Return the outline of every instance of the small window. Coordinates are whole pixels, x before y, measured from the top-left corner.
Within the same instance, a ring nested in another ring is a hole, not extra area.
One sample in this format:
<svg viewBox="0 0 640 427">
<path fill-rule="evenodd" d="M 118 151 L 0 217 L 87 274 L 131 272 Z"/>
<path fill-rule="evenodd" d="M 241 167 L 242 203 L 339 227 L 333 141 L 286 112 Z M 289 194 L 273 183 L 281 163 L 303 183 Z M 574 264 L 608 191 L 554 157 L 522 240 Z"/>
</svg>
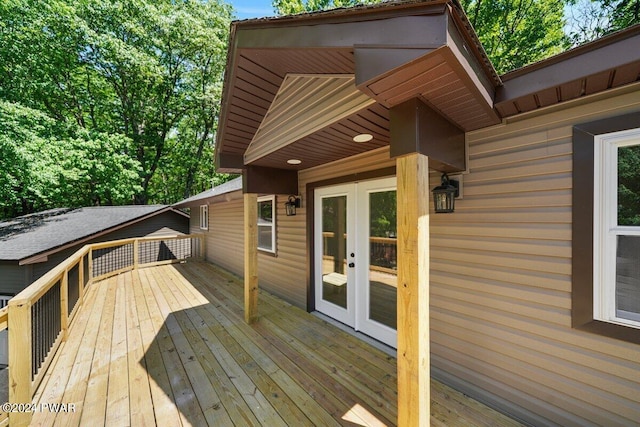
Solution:
<svg viewBox="0 0 640 427">
<path fill-rule="evenodd" d="M 595 136 L 594 189 L 594 269 L 594 319 L 632 327 L 640 328 L 640 128 Z"/>
<path fill-rule="evenodd" d="M 276 226 L 275 203 L 275 195 L 258 197 L 258 217 L 257 221 L 258 227 L 258 249 L 272 253 L 276 253 Z"/>
<path fill-rule="evenodd" d="M 200 229 L 207 230 L 208 228 L 208 206 L 206 205 L 201 205 L 200 208 Z"/>
</svg>

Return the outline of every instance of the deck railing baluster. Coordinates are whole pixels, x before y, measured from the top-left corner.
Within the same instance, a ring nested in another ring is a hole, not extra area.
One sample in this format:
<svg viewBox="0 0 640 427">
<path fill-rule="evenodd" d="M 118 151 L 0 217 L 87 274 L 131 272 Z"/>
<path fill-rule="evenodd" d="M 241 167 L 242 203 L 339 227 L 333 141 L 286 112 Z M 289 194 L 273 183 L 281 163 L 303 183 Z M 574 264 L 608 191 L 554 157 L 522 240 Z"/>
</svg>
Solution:
<svg viewBox="0 0 640 427">
<path fill-rule="evenodd" d="M 34 392 L 43 377 L 61 342 L 66 339 L 77 310 L 82 305 L 85 288 L 97 279 L 142 267 L 175 262 L 185 262 L 188 258 L 204 258 L 204 235 L 185 235 L 183 236 L 140 238 L 93 244 L 85 246 L 10 300 L 6 309 L 0 310 L 0 330 L 9 329 L 9 374 L 10 378 L 9 403 L 30 403 Z M 31 419 L 31 413 L 16 412 L 8 415 L 11 425 L 28 425 Z M 5 413 L 0 419 L 0 424 L 8 417 Z"/>
</svg>

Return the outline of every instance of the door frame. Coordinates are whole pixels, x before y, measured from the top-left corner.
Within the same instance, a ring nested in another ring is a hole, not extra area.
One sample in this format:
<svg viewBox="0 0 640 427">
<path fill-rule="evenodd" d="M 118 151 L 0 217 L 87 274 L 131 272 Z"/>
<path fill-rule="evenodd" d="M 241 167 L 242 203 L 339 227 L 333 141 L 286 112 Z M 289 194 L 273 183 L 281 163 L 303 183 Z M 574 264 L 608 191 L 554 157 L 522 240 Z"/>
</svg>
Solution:
<svg viewBox="0 0 640 427">
<path fill-rule="evenodd" d="M 361 306 L 356 307 L 355 320 L 356 329 L 395 348 L 397 347 L 397 330 L 374 320 L 370 320 L 371 285 L 369 277 L 370 249 L 369 239 L 362 238 L 369 235 L 368 222 L 356 221 L 356 240 L 354 244 L 356 252 L 356 273 L 360 273 L 360 280 L 366 282 L 366 286 L 356 284 L 365 295 L 360 295 L 361 300 L 355 302 Z M 394 176 L 365 181 L 360 183 L 355 195 L 358 216 L 369 219 L 370 210 L 368 197 L 370 193 L 392 190 L 397 191 L 397 180 Z M 362 266 L 368 266 L 365 272 Z"/>
<path fill-rule="evenodd" d="M 315 224 L 315 208 L 314 204 L 315 196 L 315 189 L 319 187 L 323 187 L 363 180 L 396 176 L 396 165 L 385 168 L 351 174 L 336 177 L 324 180 L 312 182 L 306 184 L 306 237 L 308 253 L 306 274 L 307 292 L 307 311 L 312 312 L 316 310 L 315 291 L 314 263 L 315 257 L 314 230 Z"/>
<path fill-rule="evenodd" d="M 356 268 L 350 264 L 344 273 L 346 277 L 346 282 L 343 286 L 342 292 L 346 292 L 346 308 L 324 300 L 318 301 L 318 297 L 323 293 L 324 285 L 319 284 L 314 290 L 318 310 L 332 318 L 354 328 L 356 327 L 356 294 L 355 290 L 356 282 Z M 349 254 L 355 251 L 356 240 L 352 239 L 356 232 L 356 195 L 354 183 L 345 183 L 331 186 L 318 188 L 314 194 L 314 198 L 346 197 L 346 203 L 344 207 L 346 210 L 345 231 L 346 237 L 345 261 L 352 264 L 355 260 Z M 313 261 L 314 265 L 314 278 L 318 278 L 317 269 L 323 270 L 322 247 L 323 242 L 322 235 L 322 215 L 315 215 L 315 232 L 311 243 L 314 247 L 316 257 Z M 319 210 L 317 206 L 314 202 L 314 209 Z M 342 258 L 337 261 L 342 263 Z M 320 192 L 325 193 L 320 196 Z"/>
<path fill-rule="evenodd" d="M 315 233 L 317 222 L 315 205 L 316 189 L 327 187 L 335 187 L 345 183 L 351 185 L 363 181 L 371 181 L 387 178 L 392 179 L 396 178 L 396 166 L 357 174 L 342 176 L 326 180 L 309 183 L 306 186 L 307 205 L 306 209 L 307 225 L 307 246 L 309 250 L 307 264 L 307 311 L 311 312 L 316 310 L 316 284 L 316 244 Z M 363 327 L 363 322 L 364 316 L 357 316 L 355 310 L 350 310 L 353 318 L 346 321 L 342 319 L 336 319 L 366 334 L 372 332 L 370 327 Z M 390 329 L 384 335 L 378 338 L 384 342 L 396 342 L 397 331 L 380 324 L 381 329 Z M 359 250 L 355 262 L 363 266 L 364 255 L 367 251 Z M 352 193 L 354 204 L 358 204 L 360 196 L 356 193 Z M 361 302 L 362 306 L 361 310 L 366 311 L 365 305 L 368 300 L 368 295 Z M 355 302 L 355 294 L 351 300 L 352 307 Z M 354 229 L 360 228 L 356 222 Z M 394 185 L 382 185 L 384 187 Z M 366 183 L 362 183 L 366 188 Z"/>
</svg>

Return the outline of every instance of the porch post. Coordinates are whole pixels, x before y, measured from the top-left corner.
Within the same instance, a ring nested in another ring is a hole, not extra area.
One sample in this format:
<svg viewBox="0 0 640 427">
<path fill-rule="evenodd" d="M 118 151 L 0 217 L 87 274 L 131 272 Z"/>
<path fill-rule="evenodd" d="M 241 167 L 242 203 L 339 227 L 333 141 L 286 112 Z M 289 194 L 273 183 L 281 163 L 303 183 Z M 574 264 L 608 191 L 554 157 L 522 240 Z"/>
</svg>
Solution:
<svg viewBox="0 0 640 427">
<path fill-rule="evenodd" d="M 257 318 L 258 280 L 258 263 L 257 248 L 258 244 L 257 223 L 257 193 L 245 193 L 244 196 L 244 315 L 246 323 L 253 323 Z"/>
<path fill-rule="evenodd" d="M 429 314 L 429 179 L 428 157 L 417 152 L 397 158 L 397 203 L 398 251 L 398 283 L 397 318 L 398 346 L 397 350 L 398 376 L 398 425 L 407 427 L 428 426 L 430 422 L 430 357 Z"/>
</svg>

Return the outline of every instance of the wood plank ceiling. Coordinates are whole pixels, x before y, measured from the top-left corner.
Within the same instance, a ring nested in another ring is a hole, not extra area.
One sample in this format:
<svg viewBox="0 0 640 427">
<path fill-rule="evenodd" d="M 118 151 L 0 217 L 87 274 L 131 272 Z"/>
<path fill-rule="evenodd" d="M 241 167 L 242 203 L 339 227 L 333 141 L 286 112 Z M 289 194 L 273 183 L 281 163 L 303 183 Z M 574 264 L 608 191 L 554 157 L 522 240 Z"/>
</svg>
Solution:
<svg viewBox="0 0 640 427">
<path fill-rule="evenodd" d="M 228 108 L 224 145 L 224 152 L 243 156 L 264 120 L 270 107 L 288 74 L 338 75 L 353 75 L 355 68 L 352 49 L 295 49 L 273 52 L 256 49 L 243 50 L 238 59 L 234 87 L 234 95 Z M 333 123 L 329 126 L 303 136 L 264 157 L 251 161 L 254 165 L 286 169 L 298 169 L 311 167 L 387 145 L 389 144 L 389 116 L 388 109 L 378 104 L 371 103 L 361 109 Z M 359 133 L 370 133 L 375 137 L 370 143 L 355 143 L 352 138 Z M 300 165 L 286 164 L 288 159 L 304 159 L 304 163 Z"/>
</svg>

